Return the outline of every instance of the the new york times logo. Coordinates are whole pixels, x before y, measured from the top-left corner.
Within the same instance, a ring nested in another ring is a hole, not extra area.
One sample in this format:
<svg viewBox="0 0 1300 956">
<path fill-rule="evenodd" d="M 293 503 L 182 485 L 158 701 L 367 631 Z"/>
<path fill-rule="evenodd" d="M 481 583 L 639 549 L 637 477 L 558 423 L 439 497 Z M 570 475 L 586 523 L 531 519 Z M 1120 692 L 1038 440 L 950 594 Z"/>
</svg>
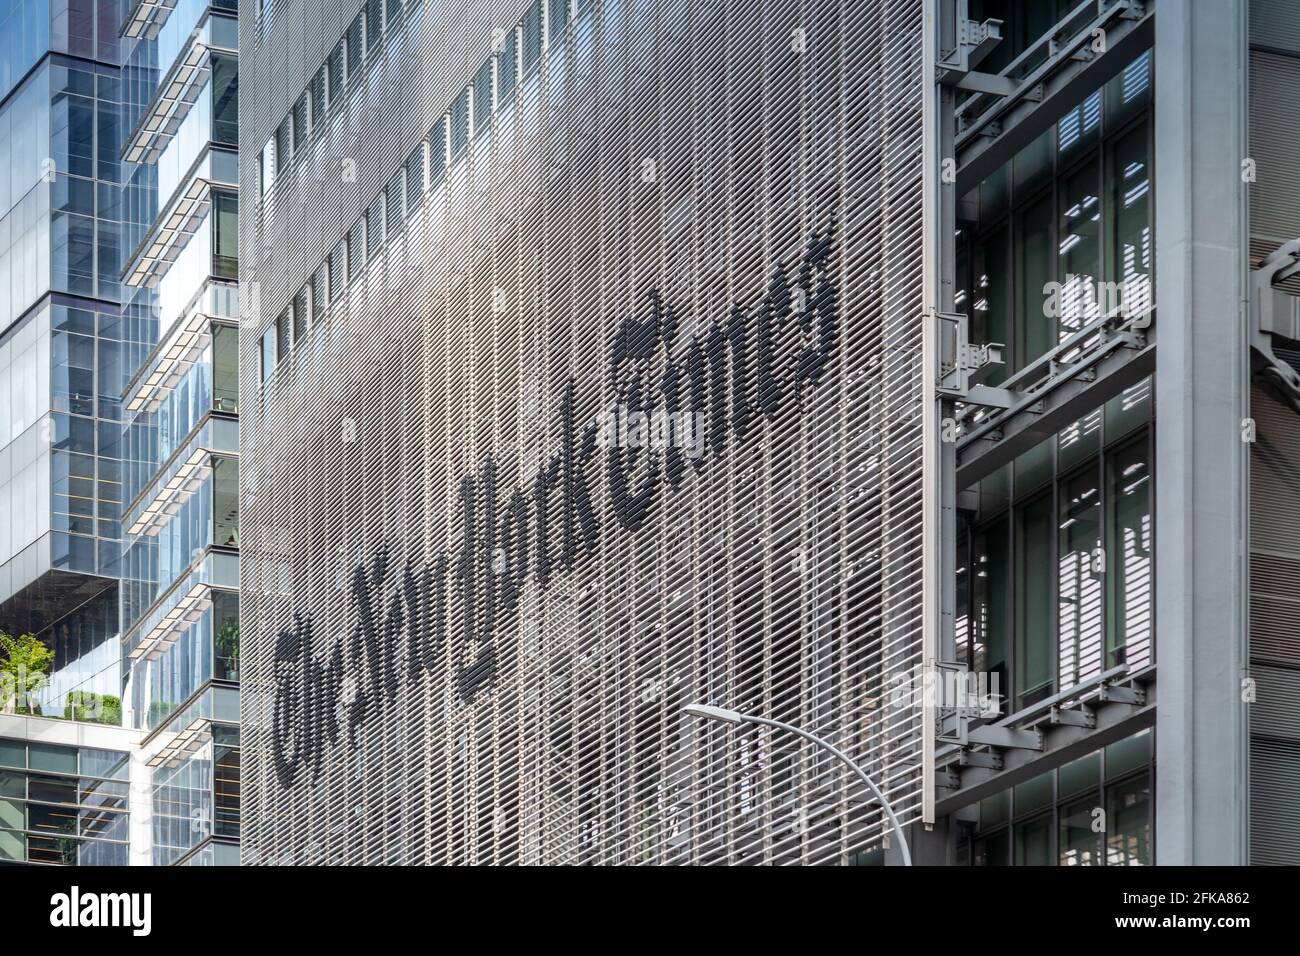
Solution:
<svg viewBox="0 0 1300 956">
<path fill-rule="evenodd" d="M 102 927 L 130 927 L 134 936 L 141 937 L 151 935 L 151 893 L 82 893 L 75 884 L 68 893 L 56 893 L 51 898 L 50 925 L 57 928 Z"/>
<path fill-rule="evenodd" d="M 304 769 L 316 778 L 327 747 L 345 737 L 354 746 L 358 729 L 384 702 L 394 700 L 401 682 L 413 683 L 437 665 L 450 640 L 458 694 L 466 701 L 494 677 L 498 665 L 495 635 L 512 620 L 529 577 L 542 589 L 593 551 L 611 521 L 631 533 L 643 527 L 661 497 L 679 490 L 692 472 L 703 476 L 732 441 L 748 440 L 764 421 L 800 405 L 806 392 L 820 382 L 838 342 L 838 304 L 830 267 L 834 222 L 810 236 L 794 261 L 775 265 L 765 293 L 750 304 L 737 303 L 688 340 L 681 342 L 682 316 L 657 291 L 648 293 L 642 314 L 622 321 L 610 343 L 607 366 L 609 405 L 589 420 L 579 418 L 576 381 L 568 379 L 558 400 L 558 449 L 524 486 L 503 489 L 493 459 L 460 480 L 458 494 L 459 549 L 437 554 L 428 564 L 396 560 L 385 546 L 353 569 L 349 584 L 358 624 L 346 637 L 327 644 L 315 633 L 310 615 L 296 615 L 294 626 L 276 635 L 273 748 L 278 780 L 287 788 Z M 606 512 L 594 506 L 602 476 L 610 504 Z M 448 631 L 453 605 L 460 613 L 455 634 Z"/>
</svg>

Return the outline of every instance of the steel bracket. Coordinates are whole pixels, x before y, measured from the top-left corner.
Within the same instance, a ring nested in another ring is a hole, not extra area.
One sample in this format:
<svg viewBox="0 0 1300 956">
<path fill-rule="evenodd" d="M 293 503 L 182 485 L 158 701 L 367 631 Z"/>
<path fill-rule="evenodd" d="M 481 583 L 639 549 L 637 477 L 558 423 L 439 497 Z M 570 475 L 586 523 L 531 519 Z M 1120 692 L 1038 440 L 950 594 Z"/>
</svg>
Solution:
<svg viewBox="0 0 1300 956">
<path fill-rule="evenodd" d="M 986 725 L 969 730 L 968 739 L 970 743 L 1010 749 L 1021 749 L 1041 751 L 1043 747 L 1043 736 L 1041 731 L 1034 729 L 1021 729 L 992 725 Z"/>
<path fill-rule="evenodd" d="M 1146 703 L 1146 694 L 1141 688 L 1108 684 L 1102 684 L 1099 693 L 1099 701 L 1119 703 L 1142 706 Z"/>
<path fill-rule="evenodd" d="M 1002 39 L 1001 33 L 1002 21 L 998 19 L 990 19 L 979 22 L 969 19 L 966 15 L 966 4 L 962 2 L 959 9 L 957 23 L 957 48 L 949 51 L 936 63 L 940 84 L 961 86 L 961 80 L 972 72 L 992 51 Z M 976 87 L 964 87 L 972 90 Z"/>
<path fill-rule="evenodd" d="M 1300 273 L 1300 237 L 1284 244 L 1264 259 L 1259 268 L 1253 271 L 1250 278 L 1250 338 L 1253 372 L 1270 391 L 1300 413 L 1300 372 L 1274 352 L 1275 337 L 1291 341 L 1300 340 L 1300 298 L 1273 287 L 1275 283 L 1285 281 Z"/>
<path fill-rule="evenodd" d="M 1089 708 L 1085 706 L 1080 706 L 1073 708 L 1054 706 L 1050 712 L 1050 722 L 1054 725 L 1076 726 L 1088 729 L 1094 729 L 1097 723 L 1095 713 Z"/>
<path fill-rule="evenodd" d="M 1000 754 L 995 752 L 977 752 L 963 749 L 958 759 L 959 766 L 978 767 L 1000 771 L 1003 767 L 1004 763 Z"/>
</svg>

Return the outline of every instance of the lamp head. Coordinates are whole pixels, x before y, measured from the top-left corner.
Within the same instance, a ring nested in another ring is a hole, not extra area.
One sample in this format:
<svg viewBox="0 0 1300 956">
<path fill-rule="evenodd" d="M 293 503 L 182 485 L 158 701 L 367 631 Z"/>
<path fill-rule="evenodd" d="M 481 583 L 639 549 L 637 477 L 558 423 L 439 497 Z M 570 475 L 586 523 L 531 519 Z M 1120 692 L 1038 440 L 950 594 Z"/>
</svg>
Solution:
<svg viewBox="0 0 1300 956">
<path fill-rule="evenodd" d="M 685 706 L 684 711 L 690 715 L 706 719 L 712 719 L 734 724 L 742 724 L 746 719 L 736 711 L 705 704 L 692 703 Z"/>
</svg>

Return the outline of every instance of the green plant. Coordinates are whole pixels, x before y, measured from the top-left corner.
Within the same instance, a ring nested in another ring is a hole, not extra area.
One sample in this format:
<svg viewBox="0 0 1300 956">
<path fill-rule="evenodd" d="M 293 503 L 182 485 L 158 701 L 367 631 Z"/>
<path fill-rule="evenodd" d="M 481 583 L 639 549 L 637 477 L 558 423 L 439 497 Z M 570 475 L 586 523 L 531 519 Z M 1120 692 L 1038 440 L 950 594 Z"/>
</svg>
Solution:
<svg viewBox="0 0 1300 956">
<path fill-rule="evenodd" d="M 120 697 L 84 691 L 73 691 L 68 693 L 63 717 L 69 719 L 121 726 L 122 717 Z"/>
<path fill-rule="evenodd" d="M 240 635 L 239 618 L 233 617 L 225 620 L 220 626 L 214 639 L 215 653 L 218 663 L 218 671 L 215 676 L 222 679 L 239 680 L 239 639 Z M 224 673 L 222 673 L 222 662 L 224 662 Z"/>
<path fill-rule="evenodd" d="M 34 697 L 48 682 L 46 671 L 54 661 L 55 653 L 31 633 L 16 636 L 0 631 L 0 654 L 4 655 L 0 662 L 0 695 L 4 711 L 39 715 L 40 711 Z"/>
<path fill-rule="evenodd" d="M 61 862 L 65 865 L 77 865 L 80 841 L 74 838 L 66 836 L 57 836 L 54 840 L 56 851 L 59 855 Z"/>
</svg>

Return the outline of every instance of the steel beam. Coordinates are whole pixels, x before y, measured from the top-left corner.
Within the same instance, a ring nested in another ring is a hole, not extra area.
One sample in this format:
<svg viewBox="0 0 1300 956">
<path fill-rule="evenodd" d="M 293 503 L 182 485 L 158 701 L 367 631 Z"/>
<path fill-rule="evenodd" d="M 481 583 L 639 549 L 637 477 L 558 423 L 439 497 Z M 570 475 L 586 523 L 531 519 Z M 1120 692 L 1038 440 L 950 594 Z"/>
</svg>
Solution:
<svg viewBox="0 0 1300 956">
<path fill-rule="evenodd" d="M 940 772 L 955 776 L 961 786 L 956 791 L 941 789 L 935 812 L 942 816 L 1009 788 L 1152 726 L 1156 719 L 1155 686 L 1147 686 L 1147 703 L 1143 706 L 1115 703 L 1092 704 L 1096 723 L 1093 728 L 1064 724 L 1043 724 L 1038 728 L 1042 737 L 1042 750 L 1012 748 L 1001 751 L 1002 769 L 998 770 L 953 758 L 953 762 L 942 767 Z"/>
<path fill-rule="evenodd" d="M 956 482 L 959 489 L 965 489 L 1032 448 L 1151 374 L 1156 367 L 1155 344 L 1148 344 L 1141 349 L 1116 348 L 1087 369 L 1088 375 L 1071 375 L 1053 387 L 1034 393 L 1035 400 L 1025 411 L 1012 411 L 998 420 L 994 428 L 958 445 Z"/>
</svg>

